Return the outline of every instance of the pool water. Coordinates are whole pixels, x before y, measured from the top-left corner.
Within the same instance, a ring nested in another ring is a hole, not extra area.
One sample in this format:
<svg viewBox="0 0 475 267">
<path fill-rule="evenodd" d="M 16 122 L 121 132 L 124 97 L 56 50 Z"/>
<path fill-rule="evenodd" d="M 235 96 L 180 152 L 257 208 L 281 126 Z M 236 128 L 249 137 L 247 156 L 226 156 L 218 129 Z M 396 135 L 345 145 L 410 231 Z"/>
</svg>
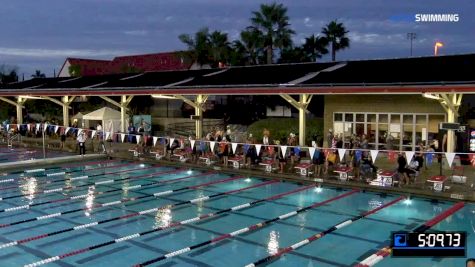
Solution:
<svg viewBox="0 0 475 267">
<path fill-rule="evenodd" d="M 0 149 L 0 164 L 3 163 L 19 161 L 35 159 L 43 159 L 44 155 L 41 149 L 23 148 L 10 148 L 2 146 Z M 51 158 L 69 155 L 70 153 L 59 151 L 52 151 L 48 150 L 45 158 Z"/>
<path fill-rule="evenodd" d="M 111 160 L 66 164 L 43 170 L 12 173 L 0 177 L 0 266 L 44 265 L 77 266 L 132 266 L 164 255 L 282 215 L 312 204 L 346 194 L 351 190 L 328 188 L 318 188 L 287 182 L 273 181 L 227 174 Z M 152 266 L 243 266 L 258 260 L 353 217 L 394 200 L 400 196 L 357 192 L 288 218 L 280 219 L 263 227 L 214 242 L 152 264 Z M 454 204 L 415 198 L 410 202 L 400 201 L 278 258 L 268 265 L 273 266 L 352 266 L 386 245 L 392 231 L 413 230 Z M 475 257 L 475 204 L 468 205 L 435 226 L 430 230 L 467 231 L 467 256 Z M 388 256 L 376 266 L 464 266 L 465 258 L 392 258 Z M 178 225 L 173 224 L 218 211 L 220 214 Z M 222 211 L 242 204 L 277 196 L 233 211 Z M 42 261 L 60 255 L 49 263 Z M 135 235 L 154 229 L 157 231 Z M 188 200 L 202 199 L 193 203 Z"/>
</svg>

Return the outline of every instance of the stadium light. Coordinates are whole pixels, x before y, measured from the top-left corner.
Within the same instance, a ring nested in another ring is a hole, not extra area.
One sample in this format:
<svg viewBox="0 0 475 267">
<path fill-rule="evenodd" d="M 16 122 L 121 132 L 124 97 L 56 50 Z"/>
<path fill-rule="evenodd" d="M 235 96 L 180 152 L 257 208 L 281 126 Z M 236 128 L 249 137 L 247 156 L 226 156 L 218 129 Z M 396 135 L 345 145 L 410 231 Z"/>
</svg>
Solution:
<svg viewBox="0 0 475 267">
<path fill-rule="evenodd" d="M 439 47 L 443 47 L 443 43 L 439 42 L 436 42 L 434 46 L 434 56 L 437 56 L 438 54 L 438 49 Z"/>
</svg>

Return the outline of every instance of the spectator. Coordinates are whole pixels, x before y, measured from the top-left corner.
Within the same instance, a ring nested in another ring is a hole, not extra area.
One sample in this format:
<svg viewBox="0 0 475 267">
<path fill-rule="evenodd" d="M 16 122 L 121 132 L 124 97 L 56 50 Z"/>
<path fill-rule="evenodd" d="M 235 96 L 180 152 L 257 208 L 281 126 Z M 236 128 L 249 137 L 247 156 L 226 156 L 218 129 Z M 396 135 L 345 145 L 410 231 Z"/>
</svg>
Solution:
<svg viewBox="0 0 475 267">
<path fill-rule="evenodd" d="M 85 154 L 85 143 L 87 138 L 86 137 L 84 133 L 84 131 L 81 131 L 79 135 L 78 133 L 77 140 L 79 148 L 79 154 L 82 156 L 86 155 Z"/>
<path fill-rule="evenodd" d="M 327 147 L 329 147 L 329 149 L 332 145 L 333 140 L 334 138 L 332 129 L 329 129 L 327 135 Z"/>
<path fill-rule="evenodd" d="M 475 258 L 470 258 L 466 260 L 466 267 L 475 267 Z"/>
<path fill-rule="evenodd" d="M 128 142 L 131 143 L 135 142 L 134 137 L 135 139 L 136 130 L 135 125 L 134 127 L 133 123 L 129 123 L 128 132 Z"/>
</svg>

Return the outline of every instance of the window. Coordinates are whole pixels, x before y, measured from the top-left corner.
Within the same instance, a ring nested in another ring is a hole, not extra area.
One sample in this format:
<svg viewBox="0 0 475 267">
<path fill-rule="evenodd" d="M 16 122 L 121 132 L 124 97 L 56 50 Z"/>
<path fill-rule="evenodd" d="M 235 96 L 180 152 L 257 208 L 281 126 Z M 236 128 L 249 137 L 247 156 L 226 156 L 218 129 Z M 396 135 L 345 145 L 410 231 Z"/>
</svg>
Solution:
<svg viewBox="0 0 475 267">
<path fill-rule="evenodd" d="M 339 122 L 343 121 L 343 114 L 341 113 L 335 113 L 334 116 L 334 120 L 335 122 Z"/>
</svg>

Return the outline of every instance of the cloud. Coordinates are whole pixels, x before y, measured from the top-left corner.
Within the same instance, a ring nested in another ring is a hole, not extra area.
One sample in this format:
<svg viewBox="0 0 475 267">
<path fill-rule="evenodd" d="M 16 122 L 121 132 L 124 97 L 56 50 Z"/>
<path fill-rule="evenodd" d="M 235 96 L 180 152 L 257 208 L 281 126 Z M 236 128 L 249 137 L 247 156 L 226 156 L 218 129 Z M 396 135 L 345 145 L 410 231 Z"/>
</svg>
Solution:
<svg viewBox="0 0 475 267">
<path fill-rule="evenodd" d="M 4 47 L 0 47 L 0 55 L 5 56 L 29 57 L 32 58 L 51 58 L 82 57 L 111 57 L 131 53 L 123 50 L 110 50 L 102 49 L 104 50 L 71 49 L 54 49 L 32 48 L 18 48 Z"/>
<path fill-rule="evenodd" d="M 172 16 L 167 16 L 165 19 L 165 21 L 170 22 L 175 18 Z"/>
<path fill-rule="evenodd" d="M 313 23 L 312 23 L 310 18 L 309 17 L 305 17 L 304 19 L 304 23 L 305 27 L 313 27 Z"/>
<path fill-rule="evenodd" d="M 148 35 L 148 31 L 146 30 L 131 30 L 127 31 L 124 31 L 124 34 L 134 36 L 144 36 Z"/>
</svg>

